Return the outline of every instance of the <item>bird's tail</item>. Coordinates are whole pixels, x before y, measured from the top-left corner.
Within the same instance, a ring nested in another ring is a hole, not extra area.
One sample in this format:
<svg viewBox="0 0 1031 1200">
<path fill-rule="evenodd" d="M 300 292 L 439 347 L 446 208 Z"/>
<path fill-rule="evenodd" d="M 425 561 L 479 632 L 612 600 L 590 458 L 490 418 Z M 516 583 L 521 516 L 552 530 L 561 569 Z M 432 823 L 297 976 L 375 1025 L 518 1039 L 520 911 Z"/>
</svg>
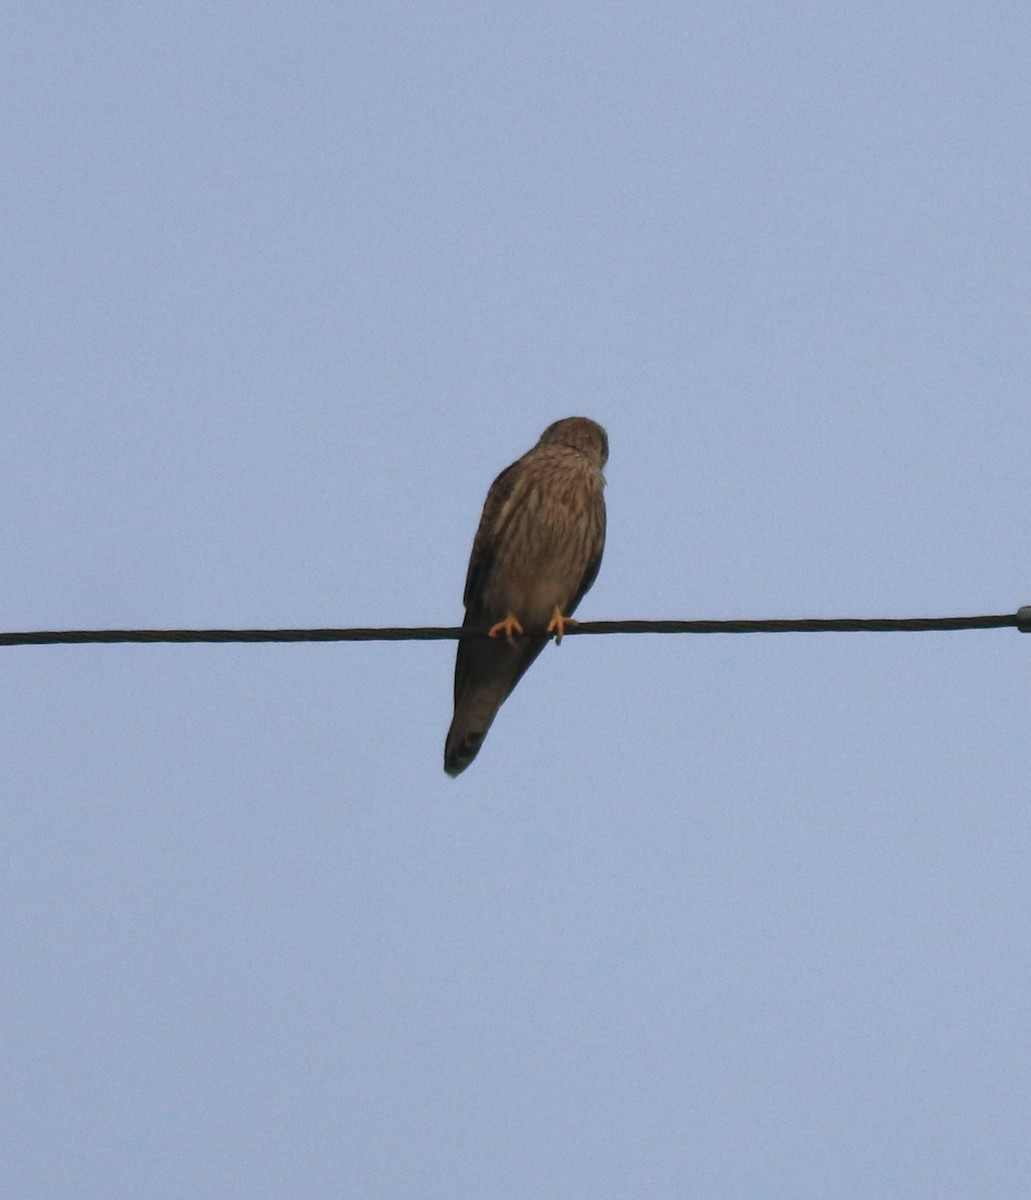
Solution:
<svg viewBox="0 0 1031 1200">
<path fill-rule="evenodd" d="M 456 714 L 448 733 L 445 745 L 444 768 L 447 774 L 454 777 L 460 774 L 475 758 L 485 737 L 491 723 L 500 705 L 496 703 L 489 715 L 474 719 L 463 711 Z"/>
<path fill-rule="evenodd" d="M 498 711 L 521 677 L 546 643 L 546 638 L 521 637 L 514 647 L 502 640 L 469 640 L 461 642 L 456 667 L 454 716 L 445 743 L 444 767 L 447 774 L 453 777 L 461 773 L 475 758 Z"/>
</svg>

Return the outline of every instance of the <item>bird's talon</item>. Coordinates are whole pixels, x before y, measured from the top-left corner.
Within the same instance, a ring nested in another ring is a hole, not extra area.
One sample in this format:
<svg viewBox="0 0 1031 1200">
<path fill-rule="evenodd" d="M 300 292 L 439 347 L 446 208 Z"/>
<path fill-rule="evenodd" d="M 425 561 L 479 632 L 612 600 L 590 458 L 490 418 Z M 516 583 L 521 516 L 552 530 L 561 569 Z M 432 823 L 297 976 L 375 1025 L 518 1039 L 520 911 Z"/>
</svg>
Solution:
<svg viewBox="0 0 1031 1200">
<path fill-rule="evenodd" d="M 567 627 L 577 624 L 577 621 L 571 617 L 563 615 L 560 609 L 556 606 L 550 622 L 546 628 L 546 632 L 550 634 L 554 633 L 556 638 L 556 644 L 560 644 Z"/>
<path fill-rule="evenodd" d="M 514 646 L 516 634 L 522 635 L 524 631 L 520 623 L 513 613 L 509 613 L 505 619 L 492 626 L 488 631 L 488 636 L 492 638 L 504 636 L 510 645 Z"/>
</svg>

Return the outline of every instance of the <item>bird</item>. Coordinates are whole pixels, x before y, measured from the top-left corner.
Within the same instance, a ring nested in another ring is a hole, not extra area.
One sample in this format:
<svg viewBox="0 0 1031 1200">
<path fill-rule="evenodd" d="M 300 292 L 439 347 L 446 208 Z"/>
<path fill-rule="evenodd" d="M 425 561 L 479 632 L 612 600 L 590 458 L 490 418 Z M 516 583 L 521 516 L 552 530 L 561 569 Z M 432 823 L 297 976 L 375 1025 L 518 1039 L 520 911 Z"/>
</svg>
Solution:
<svg viewBox="0 0 1031 1200">
<path fill-rule="evenodd" d="M 445 743 L 444 770 L 454 778 L 474 760 L 500 707 L 553 634 L 559 643 L 576 608 L 597 577 L 605 543 L 606 518 L 603 469 L 608 459 L 608 437 L 602 426 L 587 417 L 568 417 L 547 426 L 536 445 L 499 474 L 489 489 L 473 544 L 464 590 L 464 629 L 489 630 L 489 636 L 459 640 L 454 677 L 454 715 Z"/>
</svg>

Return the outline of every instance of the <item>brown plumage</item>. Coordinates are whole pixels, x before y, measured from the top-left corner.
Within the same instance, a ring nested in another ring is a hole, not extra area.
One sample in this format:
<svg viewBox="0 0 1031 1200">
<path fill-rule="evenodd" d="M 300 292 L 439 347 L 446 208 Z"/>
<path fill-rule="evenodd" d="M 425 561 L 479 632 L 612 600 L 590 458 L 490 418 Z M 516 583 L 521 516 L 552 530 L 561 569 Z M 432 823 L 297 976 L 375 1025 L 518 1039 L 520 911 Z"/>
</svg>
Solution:
<svg viewBox="0 0 1031 1200">
<path fill-rule="evenodd" d="M 444 765 L 447 773 L 456 776 L 474 759 L 498 710 L 554 632 L 561 639 L 564 619 L 570 616 L 597 576 L 605 541 L 604 468 L 608 455 L 607 435 L 602 427 L 587 418 L 573 417 L 555 422 L 544 431 L 537 445 L 499 475 L 489 490 L 474 542 L 465 585 L 465 628 L 492 628 L 492 637 L 460 640 L 456 659 L 454 717 L 446 740 Z"/>
</svg>

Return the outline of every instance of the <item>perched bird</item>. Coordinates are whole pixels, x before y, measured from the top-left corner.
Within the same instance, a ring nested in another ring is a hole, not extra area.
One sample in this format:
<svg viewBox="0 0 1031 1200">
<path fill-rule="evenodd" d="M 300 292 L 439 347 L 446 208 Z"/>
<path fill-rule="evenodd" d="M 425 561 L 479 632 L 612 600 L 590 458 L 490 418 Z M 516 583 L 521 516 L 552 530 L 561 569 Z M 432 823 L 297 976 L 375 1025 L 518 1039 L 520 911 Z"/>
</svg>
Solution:
<svg viewBox="0 0 1031 1200">
<path fill-rule="evenodd" d="M 490 628 L 490 638 L 468 638 L 459 641 L 454 682 L 455 714 L 445 744 L 444 771 L 455 777 L 473 761 L 499 708 L 553 633 L 560 642 L 569 618 L 598 575 L 605 541 L 604 466 L 609 455 L 606 430 L 588 418 L 572 417 L 557 421 L 546 429 L 535 446 L 498 476 L 489 490 L 472 549 L 464 593 L 464 628 Z"/>
</svg>

